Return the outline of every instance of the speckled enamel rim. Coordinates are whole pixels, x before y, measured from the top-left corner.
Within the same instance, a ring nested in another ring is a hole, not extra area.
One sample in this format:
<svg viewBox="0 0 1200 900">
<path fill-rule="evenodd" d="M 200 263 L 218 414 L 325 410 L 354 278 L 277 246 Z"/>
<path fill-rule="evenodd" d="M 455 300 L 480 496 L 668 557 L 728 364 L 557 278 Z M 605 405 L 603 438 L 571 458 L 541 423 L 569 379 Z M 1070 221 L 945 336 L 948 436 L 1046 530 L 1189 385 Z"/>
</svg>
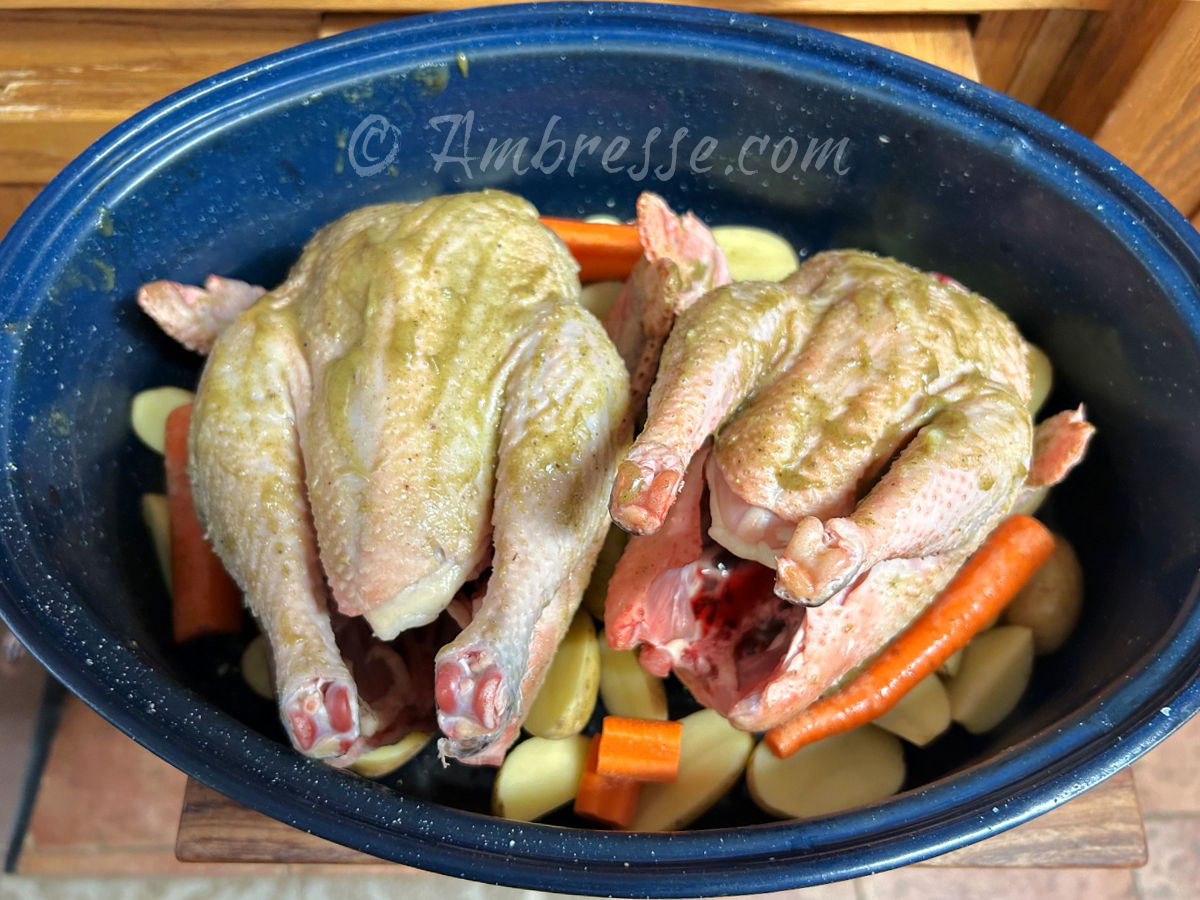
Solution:
<svg viewBox="0 0 1200 900">
<path fill-rule="evenodd" d="M 178 685 L 168 684 L 128 645 L 110 635 L 81 605 L 72 620 L 49 629 L 35 607 L 36 598 L 58 588 L 17 520 L 13 486 L 0 481 L 5 563 L 0 610 L 14 632 L 68 687 L 136 740 L 199 780 L 272 816 L 370 853 L 445 874 L 521 887 L 563 892 L 664 897 L 760 892 L 844 879 L 932 857 L 1030 819 L 1104 779 L 1159 742 L 1200 707 L 1200 619 L 1194 583 L 1174 627 L 1126 678 L 1067 720 L 975 767 L 871 808 L 811 821 L 667 835 L 627 834 L 516 824 L 410 799 L 326 768 L 252 732 Z M 1073 189 L 1083 200 L 1104 204 L 1106 225 L 1135 248 L 1175 298 L 1179 315 L 1200 342 L 1200 309 L 1191 300 L 1200 281 L 1200 240 L 1183 218 L 1139 178 L 1085 139 L 1031 109 L 956 76 L 874 47 L 779 21 L 697 8 L 642 4 L 546 4 L 449 12 L 412 18 L 297 47 L 205 80 L 158 103 L 111 132 L 66 168 L 33 203 L 0 248 L 0 296 L 7 322 L 23 313 L 9 302 L 20 279 L 53 250 L 58 229 L 101 191 L 128 190 L 163 160 L 235 115 L 261 109 L 348 76 L 394 69 L 466 46 L 479 54 L 512 46 L 587 49 L 599 34 L 607 45 L 653 46 L 682 54 L 744 54 L 787 70 L 875 80 L 908 102 L 936 105 L 938 117 L 951 123 L 1023 136 L 1030 149 L 1024 163 L 1048 183 Z M 0 401 L 12 393 L 14 343 L 0 340 Z"/>
</svg>

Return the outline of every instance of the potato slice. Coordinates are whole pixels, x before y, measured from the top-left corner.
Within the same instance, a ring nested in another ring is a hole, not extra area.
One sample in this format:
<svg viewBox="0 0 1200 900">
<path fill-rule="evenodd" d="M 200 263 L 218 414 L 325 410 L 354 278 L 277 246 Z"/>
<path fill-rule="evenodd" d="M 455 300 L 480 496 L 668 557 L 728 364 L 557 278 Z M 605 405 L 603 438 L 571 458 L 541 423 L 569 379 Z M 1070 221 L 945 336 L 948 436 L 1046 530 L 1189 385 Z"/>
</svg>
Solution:
<svg viewBox="0 0 1200 900">
<path fill-rule="evenodd" d="M 932 673 L 919 682 L 889 711 L 872 723 L 917 746 L 923 746 L 942 734 L 951 725 L 950 706 L 947 692 L 940 678 L 936 673 Z"/>
<path fill-rule="evenodd" d="M 195 398 L 192 392 L 179 387 L 165 386 L 142 391 L 134 396 L 131 403 L 130 414 L 131 425 L 134 432 L 145 445 L 161 454 L 164 452 L 165 434 L 165 425 L 167 417 L 175 408 L 190 402 Z"/>
<path fill-rule="evenodd" d="M 704 708 L 683 718 L 680 767 L 676 781 L 664 783 L 647 783 L 643 785 L 637 813 L 631 826 L 635 831 L 665 831 L 683 828 L 708 809 L 734 785 L 743 772 L 754 743 L 754 736 L 734 728 L 720 713 Z"/>
<path fill-rule="evenodd" d="M 714 226 L 712 233 L 726 258 L 733 281 L 778 281 L 788 276 L 798 268 L 800 260 L 788 240 L 772 231 L 754 226 Z"/>
<path fill-rule="evenodd" d="M 1083 571 L 1073 548 L 1065 538 L 1055 534 L 1055 550 L 1045 564 L 1038 570 L 1005 610 L 1002 619 L 1006 624 L 1027 626 L 1033 631 L 1034 653 L 1040 655 L 1053 652 L 1063 645 L 1079 620 L 1083 602 Z"/>
<path fill-rule="evenodd" d="M 961 665 L 963 650 L 959 649 L 952 654 L 937 670 L 938 674 L 951 679 L 955 675 L 956 675 Z"/>
<path fill-rule="evenodd" d="M 240 667 L 242 678 L 254 692 L 265 699 L 274 700 L 275 694 L 271 669 L 269 651 L 266 639 L 262 634 L 257 634 L 246 646 L 241 656 Z"/>
<path fill-rule="evenodd" d="M 665 687 L 662 680 L 648 672 L 642 667 L 634 650 L 614 650 L 608 646 L 602 632 L 597 639 L 600 652 L 600 697 L 607 712 L 612 715 L 646 719 L 666 720 L 668 716 L 668 707 Z"/>
<path fill-rule="evenodd" d="M 583 596 L 582 604 L 593 616 L 598 621 L 603 622 L 604 618 L 608 583 L 629 539 L 629 534 L 619 527 L 612 524 L 600 551 L 590 579 Z"/>
<path fill-rule="evenodd" d="M 591 717 L 598 695 L 600 662 L 594 624 L 586 610 L 578 610 L 550 665 L 545 679 L 525 718 L 524 727 L 530 734 L 544 738 L 563 738 L 580 732 Z"/>
<path fill-rule="evenodd" d="M 754 802 L 769 814 L 783 818 L 805 818 L 823 815 L 877 802 L 897 792 L 905 780 L 905 764 L 901 742 L 896 736 L 871 724 L 803 746 L 786 759 L 781 759 L 763 742 L 756 747 L 747 766 L 747 784 Z"/>
<path fill-rule="evenodd" d="M 531 737 L 523 741 L 510 750 L 498 771 L 493 785 L 492 810 L 495 815 L 514 820 L 533 821 L 566 804 L 574 798 L 586 761 L 590 739 L 582 735 L 573 735 L 562 739 Z"/>
<path fill-rule="evenodd" d="M 354 771 L 367 777 L 376 778 L 388 775 L 408 762 L 418 754 L 428 742 L 432 735 L 424 732 L 411 732 L 396 743 L 376 748 L 361 755 L 350 767 Z"/>
<path fill-rule="evenodd" d="M 609 311 L 615 303 L 623 287 L 623 281 L 596 281 L 583 286 L 580 296 L 580 303 L 597 318 L 603 321 Z"/>
<path fill-rule="evenodd" d="M 148 530 L 162 576 L 169 589 L 172 583 L 169 516 L 169 503 L 165 494 L 147 493 L 141 497 L 141 509 L 143 520 Z"/>
<path fill-rule="evenodd" d="M 1043 404 L 1050 392 L 1053 382 L 1052 367 L 1048 356 L 1038 346 L 1028 342 L 1028 366 L 1031 378 L 1031 398 L 1027 406 L 1031 414 L 1036 414 Z"/>
<path fill-rule="evenodd" d="M 947 685 L 952 718 L 974 734 L 984 733 L 997 725 L 1015 708 L 1027 686 L 1032 672 L 1033 654 L 1033 635 L 1031 629 L 1022 626 L 1005 625 L 996 627 L 975 637 L 965 649 L 961 665 L 957 674 Z"/>
</svg>

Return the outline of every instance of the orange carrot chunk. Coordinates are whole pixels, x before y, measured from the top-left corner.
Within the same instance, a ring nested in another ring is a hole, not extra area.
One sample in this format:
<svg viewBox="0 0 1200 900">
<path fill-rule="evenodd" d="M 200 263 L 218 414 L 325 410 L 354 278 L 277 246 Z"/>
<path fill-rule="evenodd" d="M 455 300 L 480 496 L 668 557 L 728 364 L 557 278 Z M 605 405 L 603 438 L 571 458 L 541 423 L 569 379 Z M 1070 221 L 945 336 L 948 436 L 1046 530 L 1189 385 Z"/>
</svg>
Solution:
<svg viewBox="0 0 1200 900">
<path fill-rule="evenodd" d="M 186 404 L 172 411 L 167 417 L 164 448 L 169 518 L 172 583 L 173 636 L 175 641 L 181 643 L 203 635 L 238 633 L 242 627 L 241 594 L 207 541 L 196 515 L 187 469 L 187 441 L 192 405 Z"/>
<path fill-rule="evenodd" d="M 996 617 L 1052 553 L 1055 541 L 1048 529 L 1032 517 L 1017 514 L 1002 522 L 963 566 L 932 605 L 842 689 L 813 703 L 795 718 L 766 732 L 765 741 L 778 757 L 787 757 L 806 744 L 864 725 L 891 709 L 907 691 L 936 669 Z"/>
<path fill-rule="evenodd" d="M 681 756 L 682 722 L 612 716 L 606 716 L 603 721 L 598 751 L 597 772 L 604 775 L 641 781 L 671 782 L 676 780 Z"/>
<path fill-rule="evenodd" d="M 573 219 L 543 216 L 540 221 L 562 240 L 579 264 L 581 281 L 608 280 L 623 280 L 629 277 L 634 265 L 642 255 L 643 250 L 636 226 L 626 224 L 596 223 Z"/>
<path fill-rule="evenodd" d="M 591 741 L 587 760 L 578 787 L 574 804 L 575 814 L 618 828 L 627 828 L 632 824 L 636 811 L 641 788 L 641 782 L 629 779 L 610 777 L 596 772 L 601 736 L 596 734 Z"/>
</svg>

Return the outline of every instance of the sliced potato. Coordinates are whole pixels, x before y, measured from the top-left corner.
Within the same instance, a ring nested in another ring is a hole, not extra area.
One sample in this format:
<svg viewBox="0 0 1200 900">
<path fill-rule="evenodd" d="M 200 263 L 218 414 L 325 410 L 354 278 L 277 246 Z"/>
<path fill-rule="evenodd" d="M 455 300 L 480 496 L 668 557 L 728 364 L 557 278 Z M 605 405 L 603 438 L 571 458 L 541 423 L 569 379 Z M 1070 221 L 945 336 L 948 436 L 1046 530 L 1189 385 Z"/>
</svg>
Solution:
<svg viewBox="0 0 1200 900">
<path fill-rule="evenodd" d="M 619 527 L 612 524 L 601 548 L 589 582 L 583 596 L 583 605 L 597 620 L 602 622 L 604 617 L 608 583 L 629 539 L 629 534 Z"/>
<path fill-rule="evenodd" d="M 596 213 L 584 217 L 583 221 L 590 223 L 603 224 L 623 224 L 621 219 L 615 215 L 604 213 Z"/>
<path fill-rule="evenodd" d="M 712 710 L 704 709 L 684 717 L 679 772 L 676 781 L 664 783 L 647 783 L 643 785 L 637 813 L 630 828 L 637 831 L 665 831 L 683 828 L 707 810 L 731 788 L 742 774 L 754 743 L 753 735 L 734 728 L 723 716 Z"/>
<path fill-rule="evenodd" d="M 172 582 L 171 565 L 169 514 L 169 503 L 165 494 L 147 493 L 141 497 L 141 509 L 143 520 L 150 535 L 159 567 L 165 582 L 169 588 Z"/>
<path fill-rule="evenodd" d="M 668 707 L 665 687 L 662 680 L 648 672 L 639 663 L 636 650 L 614 650 L 608 646 L 602 632 L 597 639 L 600 652 L 600 697 L 607 712 L 612 715 L 646 719 L 666 720 L 668 716 Z"/>
<path fill-rule="evenodd" d="M 560 739 L 529 737 L 510 750 L 498 771 L 493 785 L 492 810 L 495 815 L 521 821 L 533 821 L 566 804 L 574 798 L 586 761 L 590 739 L 580 734 Z"/>
<path fill-rule="evenodd" d="M 563 738 L 580 732 L 591 717 L 598 694 L 600 661 L 594 626 L 588 613 L 580 609 L 576 614 L 550 665 L 545 679 L 525 718 L 524 727 L 530 734 L 545 738 Z"/>
<path fill-rule="evenodd" d="M 240 667 L 243 679 L 254 692 L 265 699 L 274 700 L 275 694 L 271 672 L 269 649 L 265 637 L 259 633 L 248 643 L 241 656 Z"/>
<path fill-rule="evenodd" d="M 938 674 L 947 678 L 951 678 L 956 675 L 961 664 L 963 650 L 961 649 L 954 652 L 937 670 Z"/>
<path fill-rule="evenodd" d="M 984 733 L 997 725 L 1016 707 L 1029 682 L 1033 661 L 1033 635 L 1030 628 L 1013 625 L 1002 625 L 976 636 L 965 649 L 961 665 L 957 674 L 947 685 L 952 718 L 974 734 Z"/>
<path fill-rule="evenodd" d="M 1025 626 L 1033 630 L 1034 654 L 1046 654 L 1054 651 L 1063 645 L 1079 620 L 1083 602 L 1083 570 L 1071 545 L 1063 536 L 1055 534 L 1055 550 L 1045 564 L 1038 570 L 1005 610 L 1001 620 L 1008 624 Z"/>
<path fill-rule="evenodd" d="M 747 766 L 747 786 L 756 804 L 769 814 L 784 818 L 805 818 L 823 815 L 876 802 L 896 793 L 904 783 L 905 765 L 901 742 L 896 736 L 871 724 L 803 746 L 786 759 L 781 759 L 763 742 L 757 746 Z"/>
<path fill-rule="evenodd" d="M 890 732 L 917 746 L 923 746 L 942 734 L 951 725 L 950 706 L 947 692 L 940 678 L 936 673 L 932 673 L 919 682 L 889 711 L 872 723 Z"/>
<path fill-rule="evenodd" d="M 582 288 L 580 296 L 580 303 L 597 318 L 603 320 L 615 303 L 623 288 L 623 282 L 617 281 L 599 281 L 589 283 Z"/>
<path fill-rule="evenodd" d="M 772 231 L 754 226 L 714 226 L 712 233 L 726 258 L 733 281 L 778 281 L 788 276 L 798 268 L 799 260 L 795 251 L 787 240 Z"/>
<path fill-rule="evenodd" d="M 1031 378 L 1031 398 L 1027 406 L 1031 414 L 1036 414 L 1044 403 L 1051 390 L 1053 380 L 1052 367 L 1048 357 L 1040 348 L 1029 342 L 1028 347 L 1028 366 Z"/>
<path fill-rule="evenodd" d="M 432 735 L 424 732 L 412 732 L 393 744 L 376 748 L 361 755 L 350 767 L 354 771 L 367 777 L 376 778 L 388 775 L 408 762 L 418 754 L 428 742 Z"/>
<path fill-rule="evenodd" d="M 134 432 L 143 443 L 160 454 L 164 451 L 166 417 L 176 408 L 192 401 L 194 397 L 192 392 L 179 387 L 165 386 L 141 391 L 133 397 L 130 410 L 131 425 Z"/>
</svg>

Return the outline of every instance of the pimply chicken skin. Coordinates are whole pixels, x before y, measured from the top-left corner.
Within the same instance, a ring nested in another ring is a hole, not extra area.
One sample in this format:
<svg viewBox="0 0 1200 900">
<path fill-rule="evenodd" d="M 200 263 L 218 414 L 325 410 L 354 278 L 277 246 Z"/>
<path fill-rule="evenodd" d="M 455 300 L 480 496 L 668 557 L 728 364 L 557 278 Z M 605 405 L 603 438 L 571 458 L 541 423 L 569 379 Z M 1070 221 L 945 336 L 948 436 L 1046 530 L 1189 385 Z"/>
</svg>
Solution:
<svg viewBox="0 0 1200 900">
<path fill-rule="evenodd" d="M 259 299 L 227 280 L 208 285 L 219 313 L 202 316 L 205 297 L 162 282 L 147 286 L 139 300 L 170 333 L 203 331 L 204 323 L 218 330 L 197 393 L 189 445 L 197 510 L 213 545 L 243 590 L 273 649 L 282 720 L 297 748 L 340 765 L 353 760 L 379 725 L 338 650 L 327 609 L 330 595 L 340 614 L 363 617 L 382 641 L 435 621 L 465 584 L 491 568 L 482 597 L 467 605 L 470 621 L 436 656 L 434 686 L 442 754 L 472 762 L 498 763 L 513 738 L 581 596 L 607 525 L 606 502 L 618 451 L 628 445 L 628 375 L 601 325 L 579 305 L 577 266 L 562 243 L 540 224 L 531 204 L 504 192 L 488 191 L 361 208 L 318 231 L 283 284 Z M 245 308 L 229 325 L 227 309 L 236 300 Z"/>
<path fill-rule="evenodd" d="M 673 668 L 698 698 L 749 730 L 766 728 L 790 718 L 885 644 L 927 605 L 982 540 L 1023 498 L 1062 478 L 1080 458 L 1093 431 L 1080 410 L 1058 414 L 1034 429 L 1029 347 L 1000 310 L 955 282 L 862 251 L 830 251 L 813 256 L 783 283 L 738 283 L 710 292 L 680 316 L 668 340 L 649 400 L 647 424 L 619 469 L 611 500 L 612 518 L 637 536 L 631 540 L 610 584 L 606 623 L 610 643 L 617 647 L 642 646 L 642 664 L 661 675 Z"/>
</svg>

